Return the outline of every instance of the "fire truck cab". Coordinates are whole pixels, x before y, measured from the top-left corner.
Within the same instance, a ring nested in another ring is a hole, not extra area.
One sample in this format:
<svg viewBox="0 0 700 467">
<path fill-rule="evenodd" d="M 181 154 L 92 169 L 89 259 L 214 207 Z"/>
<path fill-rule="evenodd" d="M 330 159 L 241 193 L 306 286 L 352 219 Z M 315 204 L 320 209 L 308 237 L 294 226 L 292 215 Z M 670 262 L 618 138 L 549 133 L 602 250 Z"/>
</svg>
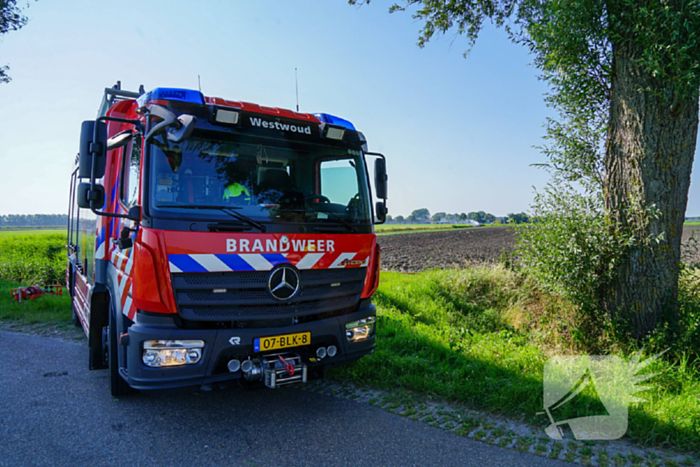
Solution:
<svg viewBox="0 0 700 467">
<path fill-rule="evenodd" d="M 117 397 L 133 391 L 226 383 L 237 380 L 248 385 L 263 385 L 272 388 L 322 377 L 324 369 L 350 363 L 374 351 L 376 312 L 371 298 L 378 285 L 380 254 L 373 227 L 386 219 L 387 178 L 385 156 L 367 151 L 366 139 L 349 121 L 324 113 L 310 114 L 205 96 L 197 90 L 164 88 L 129 93 L 118 85 L 106 90 L 97 120 L 82 123 L 79 153 L 70 183 L 67 284 L 72 300 L 74 324 L 83 328 L 89 340 L 89 369 L 109 369 L 111 393 Z"/>
</svg>

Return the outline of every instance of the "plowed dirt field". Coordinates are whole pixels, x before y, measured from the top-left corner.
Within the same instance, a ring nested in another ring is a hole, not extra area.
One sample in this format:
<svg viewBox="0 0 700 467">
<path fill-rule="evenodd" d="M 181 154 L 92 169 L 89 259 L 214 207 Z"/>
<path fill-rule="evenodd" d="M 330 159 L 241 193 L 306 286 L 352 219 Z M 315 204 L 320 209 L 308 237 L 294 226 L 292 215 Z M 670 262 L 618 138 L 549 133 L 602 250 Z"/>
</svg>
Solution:
<svg viewBox="0 0 700 467">
<path fill-rule="evenodd" d="M 481 227 L 479 228 L 446 230 L 434 232 L 406 233 L 378 236 L 377 240 L 382 248 L 382 269 L 403 272 L 415 272 L 437 268 L 458 268 L 473 264 L 497 262 L 503 251 L 514 252 L 517 246 L 515 229 L 508 227 Z M 686 244 L 693 230 L 700 230 L 700 226 L 684 226 L 682 244 Z M 693 262 L 700 262 L 700 252 L 696 252 Z"/>
</svg>

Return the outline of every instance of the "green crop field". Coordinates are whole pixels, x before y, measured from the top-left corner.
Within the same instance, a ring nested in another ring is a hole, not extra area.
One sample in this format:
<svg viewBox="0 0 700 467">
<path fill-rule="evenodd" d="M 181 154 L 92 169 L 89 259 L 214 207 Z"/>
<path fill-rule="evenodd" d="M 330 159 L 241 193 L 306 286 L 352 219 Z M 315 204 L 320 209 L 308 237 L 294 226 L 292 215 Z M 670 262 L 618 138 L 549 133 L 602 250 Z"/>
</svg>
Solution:
<svg viewBox="0 0 700 467">
<path fill-rule="evenodd" d="M 36 229 L 18 230 L 4 229 L 0 229 L 0 237 L 5 236 L 20 236 L 30 234 L 46 235 L 49 234 L 59 234 L 63 235 L 65 241 L 66 229 Z"/>
<path fill-rule="evenodd" d="M 64 232 L 41 231 L 37 232 L 16 232 L 0 232 L 0 279 L 17 282 L 23 285 L 35 285 L 46 286 L 52 284 L 65 282 L 66 254 L 66 237 Z"/>
</svg>

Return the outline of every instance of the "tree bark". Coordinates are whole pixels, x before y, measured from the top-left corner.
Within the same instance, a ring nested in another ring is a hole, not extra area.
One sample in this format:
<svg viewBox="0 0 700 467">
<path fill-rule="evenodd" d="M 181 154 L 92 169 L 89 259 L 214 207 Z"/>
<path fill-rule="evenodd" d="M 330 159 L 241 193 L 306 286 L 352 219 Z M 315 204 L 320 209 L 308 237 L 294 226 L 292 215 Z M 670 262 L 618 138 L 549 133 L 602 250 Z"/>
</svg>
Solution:
<svg viewBox="0 0 700 467">
<path fill-rule="evenodd" d="M 604 183 L 605 203 L 615 228 L 627 229 L 635 235 L 636 243 L 626 253 L 616 269 L 616 278 L 605 291 L 603 305 L 610 314 L 628 324 L 633 337 L 640 338 L 652 331 L 662 319 L 678 320 L 678 282 L 680 263 L 680 245 L 698 129 L 698 93 L 680 100 L 672 82 L 657 80 L 635 60 L 641 53 L 631 40 L 613 44 L 613 59 L 611 79 L 610 119 L 605 159 L 606 171 Z M 643 239 L 662 235 L 661 241 L 644 244 Z M 659 216 L 650 215 L 647 209 L 654 207 Z"/>
</svg>

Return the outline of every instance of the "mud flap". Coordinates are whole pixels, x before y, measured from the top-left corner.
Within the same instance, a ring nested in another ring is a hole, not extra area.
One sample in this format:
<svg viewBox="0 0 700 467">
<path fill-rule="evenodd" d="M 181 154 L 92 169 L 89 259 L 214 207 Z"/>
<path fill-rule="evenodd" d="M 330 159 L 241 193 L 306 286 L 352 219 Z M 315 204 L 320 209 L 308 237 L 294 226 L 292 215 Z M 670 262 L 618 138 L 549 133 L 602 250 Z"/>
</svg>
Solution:
<svg viewBox="0 0 700 467">
<path fill-rule="evenodd" d="M 94 370 L 107 369 L 108 367 L 104 354 L 102 333 L 104 327 L 108 326 L 109 322 L 109 294 L 105 291 L 100 293 L 93 292 L 92 296 L 89 329 L 89 369 Z"/>
</svg>

